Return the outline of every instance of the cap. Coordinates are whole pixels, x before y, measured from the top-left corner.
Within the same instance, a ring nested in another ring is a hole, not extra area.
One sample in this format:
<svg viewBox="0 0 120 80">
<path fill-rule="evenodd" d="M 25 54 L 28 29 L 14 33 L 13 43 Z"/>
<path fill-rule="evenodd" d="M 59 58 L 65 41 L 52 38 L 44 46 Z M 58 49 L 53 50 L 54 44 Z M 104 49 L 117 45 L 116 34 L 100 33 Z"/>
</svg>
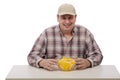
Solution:
<svg viewBox="0 0 120 80">
<path fill-rule="evenodd" d="M 76 15 L 76 12 L 74 6 L 70 4 L 62 4 L 58 9 L 58 15 L 66 15 L 64 14 Z"/>
</svg>

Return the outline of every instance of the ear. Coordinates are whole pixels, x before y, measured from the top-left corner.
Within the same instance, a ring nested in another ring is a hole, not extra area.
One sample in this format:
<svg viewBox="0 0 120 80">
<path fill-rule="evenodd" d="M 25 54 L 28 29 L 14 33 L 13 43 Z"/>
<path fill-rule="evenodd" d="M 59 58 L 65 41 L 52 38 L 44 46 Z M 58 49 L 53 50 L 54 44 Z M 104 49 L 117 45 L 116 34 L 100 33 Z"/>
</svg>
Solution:
<svg viewBox="0 0 120 80">
<path fill-rule="evenodd" d="M 57 20 L 59 23 L 59 15 L 57 15 Z"/>
<path fill-rule="evenodd" d="M 77 15 L 74 16 L 77 17 Z"/>
</svg>

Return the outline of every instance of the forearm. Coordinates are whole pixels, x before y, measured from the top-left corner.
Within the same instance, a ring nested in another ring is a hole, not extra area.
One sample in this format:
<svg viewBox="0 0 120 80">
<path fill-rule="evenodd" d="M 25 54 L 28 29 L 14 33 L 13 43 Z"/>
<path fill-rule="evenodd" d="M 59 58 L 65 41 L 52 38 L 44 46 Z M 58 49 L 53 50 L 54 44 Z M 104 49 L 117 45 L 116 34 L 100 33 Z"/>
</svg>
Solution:
<svg viewBox="0 0 120 80">
<path fill-rule="evenodd" d="M 91 65 L 91 67 L 93 67 L 101 64 L 103 57 L 102 53 L 99 51 L 95 52 L 93 52 L 87 59 L 90 61 Z"/>
<path fill-rule="evenodd" d="M 38 67 L 39 67 L 39 64 L 40 60 L 44 58 L 45 56 L 45 51 L 46 53 L 45 49 L 46 51 L 46 45 L 45 34 L 41 34 L 37 39 L 34 44 L 32 49 L 29 54 L 27 58 L 28 58 L 28 62 L 31 66 Z"/>
<path fill-rule="evenodd" d="M 86 48 L 87 52 L 86 50 L 87 59 L 91 62 L 91 67 L 97 66 L 98 65 L 102 62 L 103 56 L 101 51 L 93 36 L 91 33 L 88 33 L 86 41 Z"/>
<path fill-rule="evenodd" d="M 37 54 L 39 53 L 31 52 L 30 53 L 27 58 L 28 60 L 29 65 L 36 67 L 39 67 L 39 63 L 42 58 Z"/>
</svg>

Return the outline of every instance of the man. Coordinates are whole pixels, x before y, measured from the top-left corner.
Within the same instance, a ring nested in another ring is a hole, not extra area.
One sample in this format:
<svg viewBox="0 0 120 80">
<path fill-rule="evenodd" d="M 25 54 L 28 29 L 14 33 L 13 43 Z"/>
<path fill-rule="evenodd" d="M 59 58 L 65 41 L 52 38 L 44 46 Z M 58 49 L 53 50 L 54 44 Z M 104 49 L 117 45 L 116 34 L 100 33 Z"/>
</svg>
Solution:
<svg viewBox="0 0 120 80">
<path fill-rule="evenodd" d="M 28 61 L 30 65 L 36 67 L 40 68 L 44 68 L 48 70 L 56 70 L 56 67 L 52 65 L 58 64 L 57 63 L 58 59 L 62 58 L 64 56 L 72 58 L 76 61 L 76 69 L 80 70 L 83 69 L 90 67 L 92 67 L 96 66 L 100 64 L 103 58 L 103 56 L 100 49 L 97 44 L 92 34 L 89 30 L 84 27 L 79 25 L 75 25 L 77 15 L 75 9 L 73 5 L 69 4 L 64 4 L 59 7 L 57 16 L 57 20 L 59 24 L 46 29 L 38 38 L 35 43 L 31 51 L 28 56 Z"/>
</svg>

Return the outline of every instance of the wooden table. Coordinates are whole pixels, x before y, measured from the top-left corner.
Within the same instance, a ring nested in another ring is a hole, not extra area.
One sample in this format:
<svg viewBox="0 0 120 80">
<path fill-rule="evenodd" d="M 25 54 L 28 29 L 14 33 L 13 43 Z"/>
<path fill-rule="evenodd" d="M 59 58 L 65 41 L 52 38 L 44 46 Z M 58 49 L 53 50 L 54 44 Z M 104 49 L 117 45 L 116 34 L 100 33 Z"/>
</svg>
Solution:
<svg viewBox="0 0 120 80">
<path fill-rule="evenodd" d="M 9 73 L 6 78 L 6 80 L 120 80 L 120 75 L 114 65 L 102 65 L 92 68 L 85 69 L 83 70 L 67 71 L 48 71 L 44 69 L 40 69 L 33 67 L 32 67 L 28 65 L 17 65 L 13 66 L 13 67 Z"/>
</svg>

